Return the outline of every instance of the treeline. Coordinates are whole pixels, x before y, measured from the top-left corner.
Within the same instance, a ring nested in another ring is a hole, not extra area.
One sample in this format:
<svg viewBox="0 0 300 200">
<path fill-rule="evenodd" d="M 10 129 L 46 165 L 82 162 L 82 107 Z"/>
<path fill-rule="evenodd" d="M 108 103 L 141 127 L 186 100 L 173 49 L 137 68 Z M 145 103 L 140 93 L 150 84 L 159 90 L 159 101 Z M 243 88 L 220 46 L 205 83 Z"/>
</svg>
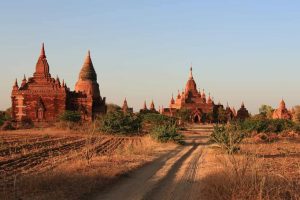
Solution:
<svg viewBox="0 0 300 200">
<path fill-rule="evenodd" d="M 152 138 L 160 142 L 168 142 L 170 141 L 178 143 L 182 143 L 183 136 L 177 132 L 179 128 L 177 117 L 170 117 L 162 115 L 157 112 L 143 112 L 137 113 L 127 112 L 123 112 L 119 106 L 113 105 L 109 105 L 107 114 L 98 116 L 94 121 L 90 123 L 88 128 L 93 128 L 95 133 L 113 134 L 115 135 L 132 136 L 149 134 Z M 85 132 L 87 129 L 86 125 L 89 123 L 81 121 L 81 116 L 79 112 L 69 111 L 65 111 L 59 118 L 59 120 L 56 124 L 57 127 L 62 128 L 66 128 L 74 130 L 81 130 Z"/>
</svg>

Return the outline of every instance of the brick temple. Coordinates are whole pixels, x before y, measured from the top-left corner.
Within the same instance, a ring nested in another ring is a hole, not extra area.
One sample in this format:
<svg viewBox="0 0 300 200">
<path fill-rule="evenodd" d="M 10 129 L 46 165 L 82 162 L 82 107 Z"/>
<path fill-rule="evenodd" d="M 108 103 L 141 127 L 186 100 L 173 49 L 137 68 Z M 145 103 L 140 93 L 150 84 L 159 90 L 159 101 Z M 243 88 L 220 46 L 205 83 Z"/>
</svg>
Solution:
<svg viewBox="0 0 300 200">
<path fill-rule="evenodd" d="M 201 91 L 197 89 L 197 85 L 194 79 L 193 74 L 192 68 L 191 66 L 188 80 L 185 86 L 185 88 L 181 93 L 178 89 L 178 93 L 176 97 L 172 96 L 168 108 L 160 107 L 159 111 L 161 114 L 169 116 L 176 116 L 176 114 L 180 109 L 184 109 L 189 110 L 191 114 L 190 117 L 190 121 L 194 123 L 206 122 L 210 123 L 218 121 L 217 117 L 220 113 L 220 110 L 225 113 L 226 117 L 226 121 L 235 120 L 244 120 L 250 116 L 248 111 L 245 107 L 243 102 L 241 108 L 237 111 L 232 107 L 231 109 L 227 103 L 226 109 L 221 103 L 215 104 L 210 95 L 206 96 L 204 89 Z"/>
<path fill-rule="evenodd" d="M 283 99 L 282 99 L 280 103 L 279 102 L 279 106 L 278 108 L 274 110 L 272 117 L 274 119 L 287 119 L 291 120 L 292 118 L 292 111 L 289 111 L 286 107 L 286 105 Z"/>
<path fill-rule="evenodd" d="M 196 123 L 201 121 L 203 114 L 212 113 L 214 108 L 214 103 L 212 99 L 211 98 L 210 93 L 207 98 L 203 89 L 203 91 L 197 90 L 197 86 L 193 76 L 192 66 L 190 70 L 189 78 L 186 84 L 185 89 L 181 94 L 178 90 L 178 94 L 176 98 L 172 95 L 169 106 L 169 108 L 162 108 L 161 111 L 162 114 L 170 116 L 174 116 L 177 110 L 182 109 L 187 109 L 191 111 L 191 121 L 195 122 Z"/>
<path fill-rule="evenodd" d="M 38 59 L 33 77 L 26 79 L 25 75 L 19 87 L 17 80 L 16 80 L 11 94 L 12 108 L 12 116 L 14 120 L 19 121 L 25 119 L 29 119 L 35 122 L 51 122 L 56 121 L 59 116 L 67 110 L 80 112 L 83 120 L 91 121 L 93 119 L 98 115 L 102 113 L 106 113 L 106 106 L 105 102 L 106 98 L 102 98 L 100 94 L 99 85 L 97 82 L 97 76 L 91 59 L 90 52 L 88 52 L 81 70 L 79 76 L 78 80 L 75 86 L 75 91 L 71 91 L 70 89 L 64 81 L 60 81 L 59 77 L 53 78 L 50 73 L 50 68 L 45 54 L 44 43 L 42 46 L 40 55 Z"/>
</svg>

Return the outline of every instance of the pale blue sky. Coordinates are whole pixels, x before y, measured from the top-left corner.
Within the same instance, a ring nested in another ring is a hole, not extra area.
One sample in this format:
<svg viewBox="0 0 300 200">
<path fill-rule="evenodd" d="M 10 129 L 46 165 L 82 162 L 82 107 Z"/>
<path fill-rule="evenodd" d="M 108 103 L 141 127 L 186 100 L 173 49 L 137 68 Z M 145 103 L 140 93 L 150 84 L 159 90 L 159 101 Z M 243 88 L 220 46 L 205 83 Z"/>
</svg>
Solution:
<svg viewBox="0 0 300 200">
<path fill-rule="evenodd" d="M 50 65 L 50 71 L 53 76 L 59 75 L 73 89 L 86 53 L 90 48 L 102 95 L 107 97 L 108 102 L 121 104 L 126 96 L 129 104 L 137 111 L 146 99 L 149 104 L 152 98 L 157 106 L 161 105 L 168 106 L 171 95 L 184 87 L 188 77 L 189 64 L 193 62 L 194 76 L 199 87 L 211 92 L 216 102 L 220 101 L 226 105 L 227 100 L 230 105 L 238 108 L 243 100 L 252 113 L 256 113 L 261 103 L 276 106 L 283 97 L 289 107 L 300 103 L 300 65 L 300 1 L 254 0 L 248 1 L 235 0 L 204 1 L 178 0 L 124 0 L 94 1 L 57 0 L 47 1 L 21 0 L 17 1 L 0 1 L 0 8 L 0 91 L 1 95 L 0 110 L 10 106 L 10 92 L 15 78 L 21 79 L 24 73 L 28 76 L 32 76 L 39 53 L 41 42 L 45 42 L 47 58 Z"/>
</svg>

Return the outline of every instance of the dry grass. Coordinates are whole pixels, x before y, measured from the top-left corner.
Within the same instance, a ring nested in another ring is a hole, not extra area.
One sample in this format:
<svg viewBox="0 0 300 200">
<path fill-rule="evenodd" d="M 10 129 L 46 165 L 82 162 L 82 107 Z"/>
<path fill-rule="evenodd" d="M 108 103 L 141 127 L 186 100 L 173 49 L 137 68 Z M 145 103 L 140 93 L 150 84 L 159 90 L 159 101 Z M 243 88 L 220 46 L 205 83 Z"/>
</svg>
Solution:
<svg viewBox="0 0 300 200">
<path fill-rule="evenodd" d="M 208 164 L 212 166 L 203 178 L 201 182 L 201 192 L 203 195 L 204 199 L 263 199 L 267 200 L 282 199 L 300 199 L 300 147 L 299 138 L 295 138 L 291 140 L 287 139 L 282 139 L 277 142 L 260 144 L 250 143 L 242 145 L 242 152 L 237 155 L 226 155 L 217 150 L 208 149 L 209 155 L 206 159 L 206 165 Z"/>
<path fill-rule="evenodd" d="M 36 173 L 20 176 L 16 178 L 14 191 L 10 192 L 4 192 L 0 194 L 0 199 L 57 199 L 88 199 L 93 191 L 102 189 L 106 187 L 111 183 L 115 181 L 120 177 L 154 159 L 161 150 L 168 148 L 168 145 L 164 147 L 158 143 L 154 142 L 148 137 L 144 137 L 139 140 L 133 140 L 120 146 L 115 152 L 109 155 L 99 156 L 93 153 L 87 160 L 86 153 L 76 159 L 59 165 L 52 170 L 40 174 Z"/>
</svg>

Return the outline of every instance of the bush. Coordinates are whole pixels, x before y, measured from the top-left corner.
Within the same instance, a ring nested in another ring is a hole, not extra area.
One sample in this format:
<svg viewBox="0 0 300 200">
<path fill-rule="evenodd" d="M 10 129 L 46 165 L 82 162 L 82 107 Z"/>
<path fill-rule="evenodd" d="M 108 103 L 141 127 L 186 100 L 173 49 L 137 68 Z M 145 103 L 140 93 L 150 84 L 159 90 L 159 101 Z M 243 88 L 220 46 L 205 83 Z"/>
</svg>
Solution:
<svg viewBox="0 0 300 200">
<path fill-rule="evenodd" d="M 235 126 L 237 126 L 239 130 L 240 130 L 244 131 L 248 133 L 255 132 L 260 133 L 264 132 L 265 133 L 271 133 L 269 132 L 275 133 L 279 133 L 286 130 L 299 130 L 299 126 L 294 123 L 294 122 L 290 120 L 278 119 L 245 119 L 247 120 L 243 121 L 236 122 Z"/>
<path fill-rule="evenodd" d="M 81 119 L 81 114 L 79 112 L 75 111 L 65 111 L 65 112 L 61 114 L 59 118 L 61 121 L 68 122 L 79 122 Z"/>
<path fill-rule="evenodd" d="M 23 117 L 25 118 L 22 118 L 19 128 L 24 129 L 29 129 L 34 127 L 34 124 L 32 120 L 28 117 Z"/>
<path fill-rule="evenodd" d="M 3 124 L 3 126 L 2 124 L 0 129 L 5 131 L 6 130 L 15 130 L 16 129 L 14 125 L 9 121 L 5 121 Z"/>
<path fill-rule="evenodd" d="M 154 125 L 158 125 L 171 124 L 175 124 L 176 122 L 176 118 L 172 117 L 170 117 L 163 115 L 155 113 L 148 113 L 144 114 L 140 114 L 141 120 L 142 118 L 143 123 L 146 123 Z"/>
<path fill-rule="evenodd" d="M 0 126 L 2 126 L 5 122 L 6 121 L 10 120 L 10 114 L 5 111 L 6 112 L 0 111 Z"/>
<path fill-rule="evenodd" d="M 119 111 L 121 111 L 122 108 L 119 106 L 115 104 L 110 103 L 108 104 L 107 105 L 107 113 Z"/>
<path fill-rule="evenodd" d="M 171 125 L 176 124 L 177 119 L 176 118 L 163 115 L 155 113 L 140 113 L 139 115 L 142 121 L 142 128 L 144 132 L 151 132 L 152 129 L 158 125 Z"/>
<path fill-rule="evenodd" d="M 191 110 L 187 109 L 180 109 L 176 112 L 176 116 L 184 122 L 188 122 L 191 121 Z"/>
<path fill-rule="evenodd" d="M 183 142 L 183 134 L 182 136 L 179 132 L 178 134 L 177 130 L 175 123 L 174 125 L 158 125 L 153 128 L 150 134 L 152 138 L 153 138 L 158 141 L 163 143 L 171 141 L 172 142 L 174 142 L 182 144 Z"/>
<path fill-rule="evenodd" d="M 241 133 L 237 130 L 234 128 L 230 128 L 223 126 L 216 126 L 215 125 L 214 130 L 210 137 L 212 141 L 216 142 L 217 144 L 221 146 L 221 148 L 225 150 L 230 154 L 232 154 L 236 152 L 240 149 L 239 146 L 239 145 L 245 137 L 245 134 Z"/>
<path fill-rule="evenodd" d="M 126 134 L 139 133 L 140 128 L 141 124 L 141 120 L 140 117 L 132 113 L 124 113 L 120 111 L 116 111 L 114 112 L 110 112 L 105 115 L 101 120 L 100 126 L 100 130 L 107 133 L 113 133 Z"/>
</svg>

